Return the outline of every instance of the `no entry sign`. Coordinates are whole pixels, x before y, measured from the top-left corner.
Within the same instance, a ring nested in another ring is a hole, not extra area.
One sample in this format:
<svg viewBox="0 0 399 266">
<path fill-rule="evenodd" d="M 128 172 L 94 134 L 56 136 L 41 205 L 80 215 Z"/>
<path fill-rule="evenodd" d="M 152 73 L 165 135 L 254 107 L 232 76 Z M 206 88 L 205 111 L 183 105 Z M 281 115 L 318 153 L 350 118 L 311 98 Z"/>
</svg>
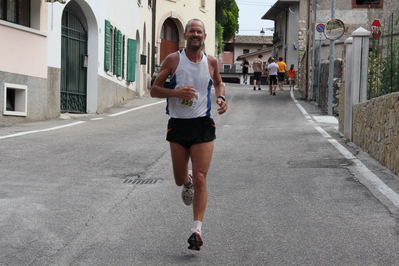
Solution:
<svg viewBox="0 0 399 266">
<path fill-rule="evenodd" d="M 380 20 L 376 19 L 374 19 L 371 25 L 371 27 L 370 29 L 373 39 L 378 40 L 380 38 L 381 34 L 381 25 Z"/>
</svg>

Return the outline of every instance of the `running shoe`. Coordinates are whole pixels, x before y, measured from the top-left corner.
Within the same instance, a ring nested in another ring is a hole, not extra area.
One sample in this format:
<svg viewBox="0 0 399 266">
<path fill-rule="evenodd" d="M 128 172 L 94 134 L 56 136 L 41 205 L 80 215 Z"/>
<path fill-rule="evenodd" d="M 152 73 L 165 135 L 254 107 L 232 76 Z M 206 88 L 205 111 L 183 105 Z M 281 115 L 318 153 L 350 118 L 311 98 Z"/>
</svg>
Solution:
<svg viewBox="0 0 399 266">
<path fill-rule="evenodd" d="M 199 232 L 195 232 L 189 237 L 188 241 L 188 245 L 189 243 L 188 249 L 193 250 L 201 251 L 201 246 L 203 245 L 203 241 L 201 236 Z"/>
<path fill-rule="evenodd" d="M 192 204 L 194 192 L 192 180 L 192 171 L 189 171 L 189 175 L 188 173 L 190 179 L 190 183 L 187 185 L 183 185 L 182 188 L 182 193 L 181 193 L 184 204 L 188 206 Z"/>
</svg>

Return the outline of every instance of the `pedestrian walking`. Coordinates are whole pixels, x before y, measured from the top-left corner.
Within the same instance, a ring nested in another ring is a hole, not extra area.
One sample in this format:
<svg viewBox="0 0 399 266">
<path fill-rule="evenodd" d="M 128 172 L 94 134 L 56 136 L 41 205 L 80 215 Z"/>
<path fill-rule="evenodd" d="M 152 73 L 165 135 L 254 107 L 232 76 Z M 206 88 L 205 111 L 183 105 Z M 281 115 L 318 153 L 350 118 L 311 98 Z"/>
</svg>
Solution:
<svg viewBox="0 0 399 266">
<path fill-rule="evenodd" d="M 254 86 L 253 90 L 256 90 L 256 86 L 258 86 L 258 90 L 261 90 L 261 78 L 263 70 L 263 60 L 262 62 L 263 55 L 259 54 L 257 59 L 255 59 L 252 66 L 254 73 Z"/>
<path fill-rule="evenodd" d="M 279 66 L 278 73 L 278 81 L 279 89 L 282 90 L 283 90 L 283 86 L 285 78 L 286 72 L 286 64 L 287 63 L 283 62 L 283 57 L 280 57 L 278 58 L 279 62 L 275 63 Z"/>
<path fill-rule="evenodd" d="M 294 64 L 291 64 L 290 68 L 287 71 L 288 78 L 290 91 L 291 91 L 291 87 L 293 91 L 294 89 L 296 74 L 296 70 L 294 68 Z"/>
<path fill-rule="evenodd" d="M 271 95 L 272 93 L 272 85 L 270 79 L 270 74 L 268 70 L 268 68 L 271 63 L 271 61 L 272 57 L 269 57 L 266 64 L 265 69 L 265 70 L 267 74 L 267 79 L 269 87 L 269 91 Z"/>
<path fill-rule="evenodd" d="M 249 68 L 249 64 L 248 60 L 244 57 L 242 60 L 241 67 L 242 65 L 243 76 L 244 80 L 244 84 L 247 84 L 248 72 Z"/>
<path fill-rule="evenodd" d="M 278 71 L 279 66 L 275 63 L 275 59 L 273 58 L 271 58 L 271 62 L 268 67 L 268 68 L 270 83 L 272 87 L 272 88 L 270 92 L 270 96 L 272 93 L 275 97 L 276 93 L 276 89 L 278 81 L 277 77 Z"/>
<path fill-rule="evenodd" d="M 150 91 L 151 97 L 167 98 L 167 105 L 166 112 L 170 117 L 167 129 L 166 140 L 169 141 L 175 182 L 177 186 L 182 186 L 182 197 L 184 204 L 193 206 L 193 225 L 188 239 L 189 249 L 194 250 L 200 250 L 203 244 L 202 231 L 202 224 L 208 200 L 207 183 L 207 175 L 210 165 L 214 147 L 215 131 L 215 124 L 212 118 L 210 96 L 212 84 L 215 89 L 217 109 L 219 115 L 225 113 L 228 108 L 225 96 L 225 87 L 218 70 L 218 63 L 215 58 L 203 52 L 206 36 L 204 23 L 198 19 L 192 19 L 186 25 L 184 35 L 186 42 L 185 48 L 167 56 Z M 163 88 L 164 81 L 171 75 L 170 88 Z M 189 162 L 191 158 L 192 171 L 189 171 Z"/>
</svg>

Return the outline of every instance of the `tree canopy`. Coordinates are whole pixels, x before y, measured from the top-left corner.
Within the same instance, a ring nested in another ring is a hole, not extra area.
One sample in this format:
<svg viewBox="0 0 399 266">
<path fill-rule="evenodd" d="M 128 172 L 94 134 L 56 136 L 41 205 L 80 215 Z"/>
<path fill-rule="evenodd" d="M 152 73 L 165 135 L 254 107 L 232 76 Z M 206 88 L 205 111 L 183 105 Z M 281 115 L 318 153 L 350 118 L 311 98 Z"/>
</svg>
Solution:
<svg viewBox="0 0 399 266">
<path fill-rule="evenodd" d="M 216 0 L 216 19 L 217 23 L 221 26 L 223 31 L 222 36 L 223 40 L 226 41 L 230 39 L 238 32 L 239 26 L 238 20 L 239 14 L 239 9 L 235 0 Z"/>
</svg>

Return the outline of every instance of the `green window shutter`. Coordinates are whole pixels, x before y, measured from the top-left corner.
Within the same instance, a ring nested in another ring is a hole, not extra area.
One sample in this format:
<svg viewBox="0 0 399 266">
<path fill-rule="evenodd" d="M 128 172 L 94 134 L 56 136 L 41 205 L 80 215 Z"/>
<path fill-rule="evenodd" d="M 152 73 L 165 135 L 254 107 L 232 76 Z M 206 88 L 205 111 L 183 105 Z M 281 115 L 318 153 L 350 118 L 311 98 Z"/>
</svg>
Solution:
<svg viewBox="0 0 399 266">
<path fill-rule="evenodd" d="M 110 63 L 111 65 L 111 25 L 109 21 L 105 20 L 105 36 L 104 55 L 104 69 L 105 71 L 109 71 L 111 68 Z"/>
<path fill-rule="evenodd" d="M 126 50 L 125 52 L 126 39 L 125 35 L 123 35 L 122 42 L 122 63 L 121 61 L 122 65 L 122 78 L 125 79 L 125 56 Z"/>
<path fill-rule="evenodd" d="M 137 41 L 132 39 L 128 39 L 127 56 L 127 80 L 133 82 L 135 81 L 136 60 L 136 53 Z"/>
<path fill-rule="evenodd" d="M 116 29 L 115 28 L 114 37 L 114 71 L 115 75 L 120 76 L 121 76 L 121 49 L 122 35 L 120 30 Z"/>
<path fill-rule="evenodd" d="M 118 49 L 118 30 L 115 26 L 114 30 L 114 34 L 113 51 L 113 73 L 116 74 L 117 72 L 117 67 Z"/>
</svg>

